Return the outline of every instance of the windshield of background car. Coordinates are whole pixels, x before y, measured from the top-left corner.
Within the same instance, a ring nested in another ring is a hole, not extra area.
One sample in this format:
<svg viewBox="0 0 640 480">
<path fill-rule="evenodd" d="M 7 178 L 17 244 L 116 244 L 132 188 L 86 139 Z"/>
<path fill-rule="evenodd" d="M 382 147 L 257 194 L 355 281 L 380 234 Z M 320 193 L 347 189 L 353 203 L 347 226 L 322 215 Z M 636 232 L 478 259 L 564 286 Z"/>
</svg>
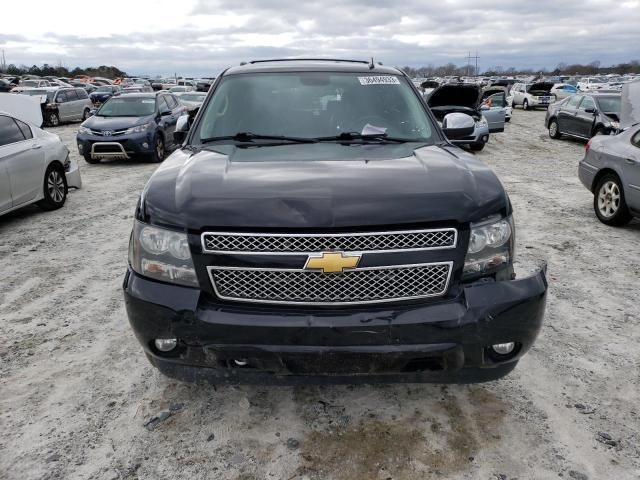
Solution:
<svg viewBox="0 0 640 480">
<path fill-rule="evenodd" d="M 112 97 L 99 109 L 96 115 L 110 117 L 135 116 L 143 116 L 152 115 L 155 111 L 155 98 L 151 97 Z"/>
<path fill-rule="evenodd" d="M 370 132 L 386 133 L 390 137 L 398 137 L 423 142 L 433 143 L 433 125 L 420 100 L 403 77 L 396 75 L 374 75 L 361 73 L 314 72 L 286 72 L 231 75 L 223 79 L 209 102 L 192 138 L 193 143 L 216 137 L 232 136 L 240 132 L 250 132 L 257 135 L 274 135 L 306 138 L 333 137 L 345 132 L 366 134 Z"/>
<path fill-rule="evenodd" d="M 179 97 L 181 100 L 193 102 L 203 102 L 206 96 L 207 95 L 190 94 L 186 93 L 184 94 L 183 94 Z"/>
<path fill-rule="evenodd" d="M 599 108 L 602 112 L 617 113 L 621 113 L 621 97 L 616 96 L 614 97 L 607 97 L 597 98 L 597 103 L 599 104 Z"/>
</svg>

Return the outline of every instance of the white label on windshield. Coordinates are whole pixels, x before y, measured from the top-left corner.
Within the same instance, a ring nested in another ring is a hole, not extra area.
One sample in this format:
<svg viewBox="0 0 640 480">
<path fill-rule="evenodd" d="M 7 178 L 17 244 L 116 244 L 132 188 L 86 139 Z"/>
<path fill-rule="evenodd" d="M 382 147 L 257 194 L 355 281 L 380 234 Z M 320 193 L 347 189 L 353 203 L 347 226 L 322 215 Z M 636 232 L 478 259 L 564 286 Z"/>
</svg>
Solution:
<svg viewBox="0 0 640 480">
<path fill-rule="evenodd" d="M 394 76 L 384 75 L 386 76 L 370 76 L 358 77 L 359 81 L 361 85 L 390 85 L 401 84 L 398 78 Z"/>
<path fill-rule="evenodd" d="M 142 100 L 142 103 L 155 103 L 155 100 Z"/>
</svg>

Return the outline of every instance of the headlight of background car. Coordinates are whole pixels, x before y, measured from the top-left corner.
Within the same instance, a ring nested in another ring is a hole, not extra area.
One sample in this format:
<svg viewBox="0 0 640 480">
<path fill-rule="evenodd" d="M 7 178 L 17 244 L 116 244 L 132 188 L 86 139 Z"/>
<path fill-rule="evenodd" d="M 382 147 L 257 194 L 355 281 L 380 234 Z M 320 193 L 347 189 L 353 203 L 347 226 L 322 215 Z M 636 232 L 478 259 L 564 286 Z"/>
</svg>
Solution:
<svg viewBox="0 0 640 480">
<path fill-rule="evenodd" d="M 78 130 L 78 134 L 90 134 L 91 132 L 91 130 L 90 129 L 86 127 L 80 126 Z"/>
<path fill-rule="evenodd" d="M 486 118 L 483 116 L 480 120 L 476 122 L 476 125 L 478 128 L 485 127 L 488 125 Z"/>
<path fill-rule="evenodd" d="M 130 128 L 126 130 L 125 134 L 139 133 L 143 132 L 153 125 L 151 123 L 147 123 L 147 124 L 135 126 Z"/>
<path fill-rule="evenodd" d="M 187 235 L 182 233 L 147 225 L 136 220 L 134 226 L 130 242 L 129 253 L 129 261 L 132 268 L 138 274 L 161 281 L 188 286 L 199 286 L 190 252 Z"/>
<path fill-rule="evenodd" d="M 493 273 L 509 265 L 513 261 L 514 241 L 514 226 L 512 216 L 500 219 L 496 217 L 471 225 L 471 230 L 468 249 L 463 270 L 463 279 Z"/>
</svg>

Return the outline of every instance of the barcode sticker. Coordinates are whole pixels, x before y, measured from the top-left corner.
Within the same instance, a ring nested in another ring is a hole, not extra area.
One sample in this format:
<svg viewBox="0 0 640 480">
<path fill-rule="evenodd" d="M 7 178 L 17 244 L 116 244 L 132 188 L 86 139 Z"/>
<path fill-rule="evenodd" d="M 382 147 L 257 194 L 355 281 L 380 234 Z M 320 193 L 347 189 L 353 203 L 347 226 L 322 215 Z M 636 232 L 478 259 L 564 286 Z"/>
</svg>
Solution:
<svg viewBox="0 0 640 480">
<path fill-rule="evenodd" d="M 399 79 L 394 76 L 384 75 L 386 76 L 370 76 L 358 77 L 359 81 L 361 85 L 399 85 L 400 83 Z"/>
</svg>

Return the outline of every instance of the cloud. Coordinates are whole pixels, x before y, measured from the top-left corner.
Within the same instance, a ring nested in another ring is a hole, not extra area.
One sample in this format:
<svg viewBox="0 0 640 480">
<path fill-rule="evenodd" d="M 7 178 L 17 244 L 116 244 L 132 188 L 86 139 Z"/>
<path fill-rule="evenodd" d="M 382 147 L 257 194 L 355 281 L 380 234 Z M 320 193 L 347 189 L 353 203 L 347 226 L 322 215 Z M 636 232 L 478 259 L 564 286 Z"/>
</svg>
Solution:
<svg viewBox="0 0 640 480">
<path fill-rule="evenodd" d="M 552 67 L 561 62 L 588 62 L 598 59 L 605 65 L 637 58 L 640 41 L 640 3 L 636 1 L 567 0 L 561 3 L 555 1 L 519 2 L 499 0 L 443 0 L 439 2 L 376 0 L 325 0 L 311 3 L 294 0 L 185 0 L 178 5 L 173 1 L 137 2 L 110 0 L 110 9 L 99 12 L 100 21 L 89 20 L 90 10 L 76 8 L 78 3 L 62 0 L 55 4 L 66 12 L 72 9 L 78 14 L 57 16 L 54 23 L 34 20 L 15 6 L 3 12 L 3 31 L 0 35 L 0 48 L 5 49 L 8 63 L 25 64 L 62 63 L 68 66 L 113 64 L 131 73 L 203 75 L 214 75 L 227 66 L 254 58 L 300 56 L 367 58 L 372 56 L 386 64 L 417 66 L 450 62 L 464 65 L 468 52 L 479 52 L 479 66 Z M 39 0 L 29 2 L 35 10 L 48 8 L 49 4 Z"/>
</svg>

